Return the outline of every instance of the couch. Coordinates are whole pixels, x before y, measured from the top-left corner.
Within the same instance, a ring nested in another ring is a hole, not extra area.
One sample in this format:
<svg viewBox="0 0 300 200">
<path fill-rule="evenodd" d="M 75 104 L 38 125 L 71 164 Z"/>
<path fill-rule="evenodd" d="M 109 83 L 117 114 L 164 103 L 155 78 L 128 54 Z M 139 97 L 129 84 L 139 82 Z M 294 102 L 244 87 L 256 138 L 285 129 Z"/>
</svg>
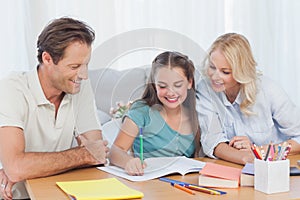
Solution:
<svg viewBox="0 0 300 200">
<path fill-rule="evenodd" d="M 150 67 L 137 67 L 131 69 L 121 70 L 117 70 L 109 68 L 90 69 L 88 73 L 92 88 L 94 92 L 96 102 L 97 110 L 100 121 L 102 125 L 102 129 L 103 137 L 109 142 L 109 146 L 113 143 L 114 139 L 119 131 L 120 119 L 116 120 L 110 115 L 110 111 L 112 107 L 116 107 L 117 102 L 122 102 L 126 104 L 128 102 L 140 98 L 145 87 L 150 71 Z"/>
</svg>

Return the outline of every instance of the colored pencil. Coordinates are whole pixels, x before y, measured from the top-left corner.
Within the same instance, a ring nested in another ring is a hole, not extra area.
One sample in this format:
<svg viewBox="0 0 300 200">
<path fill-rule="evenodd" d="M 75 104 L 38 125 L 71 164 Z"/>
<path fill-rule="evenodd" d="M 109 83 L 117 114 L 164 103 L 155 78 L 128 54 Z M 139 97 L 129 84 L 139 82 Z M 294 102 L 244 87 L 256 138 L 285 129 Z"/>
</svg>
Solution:
<svg viewBox="0 0 300 200">
<path fill-rule="evenodd" d="M 195 195 L 195 192 L 192 190 L 188 188 L 175 183 L 171 183 L 171 185 L 178 189 L 179 189 L 188 193 L 191 194 Z"/>
</svg>

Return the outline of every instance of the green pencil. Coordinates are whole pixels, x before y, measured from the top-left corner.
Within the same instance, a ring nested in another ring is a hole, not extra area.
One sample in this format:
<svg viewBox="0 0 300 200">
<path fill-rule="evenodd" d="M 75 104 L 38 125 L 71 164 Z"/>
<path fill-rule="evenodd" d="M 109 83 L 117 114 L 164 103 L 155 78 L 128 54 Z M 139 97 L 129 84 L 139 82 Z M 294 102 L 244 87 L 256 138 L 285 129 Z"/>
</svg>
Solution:
<svg viewBox="0 0 300 200">
<path fill-rule="evenodd" d="M 142 165 L 144 161 L 143 154 L 143 130 L 144 129 L 140 128 L 139 139 L 140 137 L 140 158 Z"/>
</svg>

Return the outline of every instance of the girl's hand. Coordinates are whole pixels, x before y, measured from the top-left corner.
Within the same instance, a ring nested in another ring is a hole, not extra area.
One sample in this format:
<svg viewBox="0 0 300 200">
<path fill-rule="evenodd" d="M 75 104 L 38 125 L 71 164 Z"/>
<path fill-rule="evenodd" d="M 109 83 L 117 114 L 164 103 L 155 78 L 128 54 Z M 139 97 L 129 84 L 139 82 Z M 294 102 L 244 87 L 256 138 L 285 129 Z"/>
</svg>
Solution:
<svg viewBox="0 0 300 200">
<path fill-rule="evenodd" d="M 235 138 L 234 136 L 230 142 L 229 141 L 229 146 L 231 146 L 239 150 L 251 150 L 251 146 L 252 144 L 248 137 L 246 136 L 235 136 Z"/>
<path fill-rule="evenodd" d="M 138 157 L 130 159 L 126 164 L 125 169 L 125 170 L 129 175 L 138 176 L 140 176 L 144 174 L 144 168 L 147 166 L 145 162 L 142 165 L 140 158 L 136 158 Z"/>
</svg>

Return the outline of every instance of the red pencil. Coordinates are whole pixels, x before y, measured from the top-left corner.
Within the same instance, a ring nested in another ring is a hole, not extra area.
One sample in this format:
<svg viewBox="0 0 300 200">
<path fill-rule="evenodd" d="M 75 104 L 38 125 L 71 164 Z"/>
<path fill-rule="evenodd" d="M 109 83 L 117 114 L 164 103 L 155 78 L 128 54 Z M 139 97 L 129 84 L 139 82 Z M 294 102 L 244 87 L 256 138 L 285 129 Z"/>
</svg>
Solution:
<svg viewBox="0 0 300 200">
<path fill-rule="evenodd" d="M 262 159 L 258 152 L 257 153 L 257 149 L 255 145 L 253 145 L 252 144 L 251 149 L 257 159 Z"/>
</svg>

